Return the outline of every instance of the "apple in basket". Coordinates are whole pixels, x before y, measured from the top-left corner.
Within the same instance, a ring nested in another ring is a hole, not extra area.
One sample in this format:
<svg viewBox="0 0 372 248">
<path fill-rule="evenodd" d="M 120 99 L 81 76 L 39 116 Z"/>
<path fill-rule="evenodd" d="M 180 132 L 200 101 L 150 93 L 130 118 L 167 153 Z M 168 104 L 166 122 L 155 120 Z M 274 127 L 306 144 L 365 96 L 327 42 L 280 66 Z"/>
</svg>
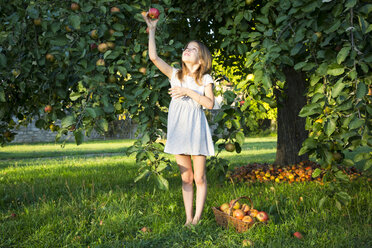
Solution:
<svg viewBox="0 0 372 248">
<path fill-rule="evenodd" d="M 242 220 L 245 215 L 245 214 L 241 209 L 237 209 L 233 211 L 233 217 L 238 218 L 236 219 Z"/>
<path fill-rule="evenodd" d="M 235 209 L 240 209 L 241 206 L 239 202 L 237 200 L 236 203 L 234 198 L 233 200 L 230 201 L 230 208 L 234 202 L 235 202 L 234 206 L 232 207 Z"/>
<path fill-rule="evenodd" d="M 250 209 L 249 211 L 249 215 L 254 218 L 255 217 L 257 216 L 258 212 L 258 210 L 254 209 Z"/>
<path fill-rule="evenodd" d="M 230 208 L 229 204 L 228 203 L 224 203 L 220 206 L 220 210 L 224 212 L 225 210 Z"/>
<path fill-rule="evenodd" d="M 247 215 L 243 217 L 242 221 L 246 223 L 251 224 L 255 223 L 255 221 L 251 216 Z"/>
<path fill-rule="evenodd" d="M 250 206 L 246 204 L 242 204 L 241 209 L 247 214 L 250 209 Z"/>
</svg>

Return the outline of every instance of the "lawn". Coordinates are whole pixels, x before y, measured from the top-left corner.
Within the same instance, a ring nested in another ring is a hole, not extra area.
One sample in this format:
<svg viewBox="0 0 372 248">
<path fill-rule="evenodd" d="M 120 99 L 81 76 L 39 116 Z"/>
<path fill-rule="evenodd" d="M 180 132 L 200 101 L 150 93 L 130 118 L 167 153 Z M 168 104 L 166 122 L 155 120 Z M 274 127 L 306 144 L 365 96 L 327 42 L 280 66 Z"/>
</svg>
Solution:
<svg viewBox="0 0 372 248">
<path fill-rule="evenodd" d="M 322 186 L 314 182 L 287 184 L 232 184 L 227 181 L 221 184 L 212 175 L 208 177 L 208 194 L 202 222 L 194 228 L 182 227 L 185 220 L 179 171 L 176 167 L 166 174 L 170 187 L 169 191 L 159 191 L 152 180 L 133 183 L 134 179 L 138 174 L 134 156 L 125 157 L 122 152 L 133 140 L 87 142 L 80 146 L 68 143 L 64 149 L 55 144 L 19 145 L 11 145 L 0 150 L 0 247 L 241 247 L 243 239 L 248 239 L 254 241 L 254 247 L 372 247 L 372 193 L 371 182 L 364 178 L 352 182 L 347 190 L 352 197 L 351 204 L 340 211 L 329 203 L 319 209 L 318 202 L 329 190 L 327 185 Z M 211 208 L 242 195 L 251 197 L 256 208 L 268 212 L 271 219 L 267 225 L 257 225 L 244 233 L 237 233 L 231 229 L 223 229 L 217 225 Z M 275 158 L 276 137 L 266 137 L 264 138 L 247 138 L 241 154 L 223 152 L 220 156 L 231 161 L 232 166 L 244 165 L 253 162 L 273 162 Z M 300 241 L 291 235 L 297 230 L 305 237 Z M 152 232 L 141 232 L 142 227 L 147 227 Z"/>
</svg>

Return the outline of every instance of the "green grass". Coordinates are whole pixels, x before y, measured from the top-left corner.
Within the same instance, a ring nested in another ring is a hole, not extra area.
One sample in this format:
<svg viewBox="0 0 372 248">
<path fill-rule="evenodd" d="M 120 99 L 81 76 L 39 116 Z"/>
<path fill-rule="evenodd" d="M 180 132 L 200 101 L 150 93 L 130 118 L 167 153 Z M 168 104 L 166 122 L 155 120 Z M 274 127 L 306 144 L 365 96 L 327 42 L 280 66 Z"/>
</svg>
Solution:
<svg viewBox="0 0 372 248">
<path fill-rule="evenodd" d="M 77 147 L 72 144 L 65 147 L 70 150 L 64 153 L 59 146 L 46 144 L 34 146 L 30 145 L 6 147 L 6 154 L 0 162 L 0 247 L 202 247 L 241 247 L 243 239 L 250 239 L 255 243 L 255 247 L 372 247 L 372 228 L 371 224 L 372 200 L 371 182 L 364 178 L 352 183 L 347 190 L 352 197 L 351 204 L 340 211 L 328 202 L 321 210 L 317 203 L 328 190 L 328 186 L 321 186 L 317 183 L 277 184 L 241 184 L 233 185 L 228 182 L 221 184 L 212 176 L 208 177 L 208 194 L 204 214 L 201 224 L 191 229 L 182 227 L 185 220 L 181 189 L 180 175 L 176 167 L 165 175 L 170 184 L 170 191 L 159 191 L 152 180 L 133 183 L 138 167 L 135 162 L 135 156 L 124 157 L 120 153 L 102 156 L 110 151 L 121 151 L 134 141 L 93 142 Z M 256 208 L 268 212 L 271 219 L 268 225 L 258 225 L 244 233 L 237 233 L 231 229 L 223 229 L 216 224 L 211 207 L 216 206 L 242 195 L 251 196 Z M 276 137 L 271 137 L 246 139 L 242 154 L 222 152 L 221 156 L 230 160 L 233 166 L 243 165 L 253 162 L 272 162 L 275 158 Z M 42 148 L 41 154 L 49 159 L 35 159 L 32 147 Z M 301 231 L 305 237 L 302 241 L 291 237 L 294 231 Z M 145 226 L 153 231 L 145 234 L 139 230 Z M 97 156 L 73 156 L 76 154 L 85 155 L 97 152 Z M 65 157 L 55 157 L 57 152 Z"/>
</svg>

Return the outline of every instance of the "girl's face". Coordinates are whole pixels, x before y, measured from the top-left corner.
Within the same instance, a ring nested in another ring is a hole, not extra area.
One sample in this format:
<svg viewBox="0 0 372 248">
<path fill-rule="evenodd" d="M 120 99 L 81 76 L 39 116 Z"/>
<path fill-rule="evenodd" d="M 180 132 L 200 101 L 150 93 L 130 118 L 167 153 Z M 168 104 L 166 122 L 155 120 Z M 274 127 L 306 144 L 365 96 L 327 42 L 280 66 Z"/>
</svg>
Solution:
<svg viewBox="0 0 372 248">
<path fill-rule="evenodd" d="M 187 63 L 198 64 L 200 63 L 199 54 L 199 48 L 197 43 L 195 42 L 191 42 L 183 49 L 182 60 L 183 62 Z"/>
</svg>

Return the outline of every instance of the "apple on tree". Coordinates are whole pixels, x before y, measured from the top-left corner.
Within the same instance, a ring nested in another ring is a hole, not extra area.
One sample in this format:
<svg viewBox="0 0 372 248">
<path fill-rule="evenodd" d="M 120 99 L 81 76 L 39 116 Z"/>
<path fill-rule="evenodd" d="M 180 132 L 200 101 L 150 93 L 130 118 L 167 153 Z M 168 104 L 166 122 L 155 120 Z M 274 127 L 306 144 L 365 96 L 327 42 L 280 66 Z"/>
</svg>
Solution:
<svg viewBox="0 0 372 248">
<path fill-rule="evenodd" d="M 74 2 L 72 3 L 71 4 L 71 10 L 75 11 L 80 9 L 80 8 L 79 4 L 78 4 Z"/>
<path fill-rule="evenodd" d="M 52 106 L 51 105 L 47 105 L 46 107 L 45 105 L 44 111 L 47 113 L 51 113 L 52 111 Z"/>
</svg>

